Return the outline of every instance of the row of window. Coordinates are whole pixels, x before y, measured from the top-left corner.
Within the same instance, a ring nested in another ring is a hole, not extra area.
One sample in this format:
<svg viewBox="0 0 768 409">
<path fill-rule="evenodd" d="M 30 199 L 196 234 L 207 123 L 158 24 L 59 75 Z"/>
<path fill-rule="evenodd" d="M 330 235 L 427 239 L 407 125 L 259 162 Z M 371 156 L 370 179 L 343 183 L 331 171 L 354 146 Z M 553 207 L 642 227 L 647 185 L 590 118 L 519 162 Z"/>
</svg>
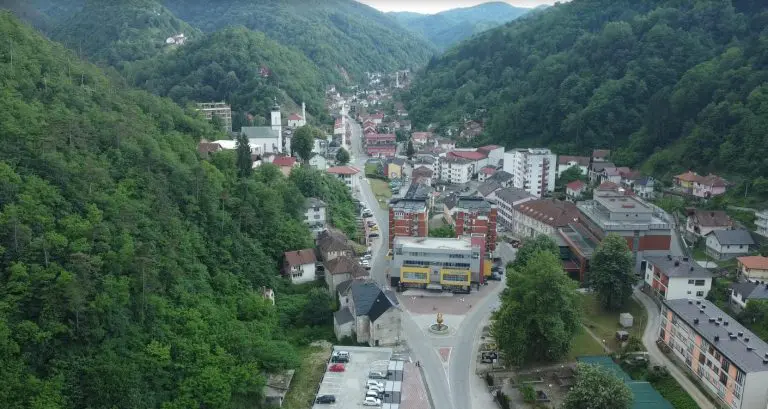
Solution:
<svg viewBox="0 0 768 409">
<path fill-rule="evenodd" d="M 447 281 L 460 282 L 464 282 L 469 281 L 467 275 L 453 274 L 445 274 L 442 276 L 442 280 Z"/>
<path fill-rule="evenodd" d="M 422 281 L 427 279 L 427 273 L 411 272 L 405 272 L 403 273 L 403 277 L 404 279 L 417 280 L 422 280 Z"/>
<path fill-rule="evenodd" d="M 444 262 L 434 262 L 418 260 L 404 260 L 403 263 L 404 266 L 425 267 L 433 266 L 437 266 L 451 268 L 459 268 L 470 269 L 470 263 Z"/>
</svg>

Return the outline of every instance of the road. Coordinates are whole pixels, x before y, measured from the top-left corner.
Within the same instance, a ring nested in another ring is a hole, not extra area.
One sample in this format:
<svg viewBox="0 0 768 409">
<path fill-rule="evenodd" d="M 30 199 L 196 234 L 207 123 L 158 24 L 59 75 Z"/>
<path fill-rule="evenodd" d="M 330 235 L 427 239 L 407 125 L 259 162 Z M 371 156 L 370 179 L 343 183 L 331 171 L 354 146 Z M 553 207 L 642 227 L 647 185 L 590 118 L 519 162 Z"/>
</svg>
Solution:
<svg viewBox="0 0 768 409">
<path fill-rule="evenodd" d="M 715 407 L 705 394 L 697 387 L 675 363 L 658 348 L 656 341 L 658 338 L 658 330 L 661 318 L 659 309 L 655 303 L 647 295 L 636 288 L 634 291 L 633 297 L 645 307 L 648 315 L 647 325 L 644 332 L 642 341 L 648 352 L 652 362 L 664 365 L 681 386 L 694 400 L 701 409 L 715 409 Z"/>
</svg>

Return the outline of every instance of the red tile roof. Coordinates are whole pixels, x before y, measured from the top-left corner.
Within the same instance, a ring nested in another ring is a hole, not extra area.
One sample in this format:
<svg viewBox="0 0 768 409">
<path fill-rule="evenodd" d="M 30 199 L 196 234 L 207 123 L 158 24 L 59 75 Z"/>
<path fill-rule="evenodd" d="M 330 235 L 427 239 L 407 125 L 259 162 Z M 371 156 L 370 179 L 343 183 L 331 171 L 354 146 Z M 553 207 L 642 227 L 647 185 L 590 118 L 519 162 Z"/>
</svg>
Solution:
<svg viewBox="0 0 768 409">
<path fill-rule="evenodd" d="M 481 168 L 480 171 L 481 172 L 486 175 L 490 175 L 494 174 L 497 170 L 495 168 L 488 166 Z"/>
<path fill-rule="evenodd" d="M 567 188 L 572 190 L 574 191 L 578 191 L 584 188 L 585 184 L 580 180 L 576 180 L 571 182 L 566 185 Z"/>
<path fill-rule="evenodd" d="M 611 150 L 599 149 L 595 149 L 592 154 L 592 158 L 604 158 L 610 155 Z"/>
<path fill-rule="evenodd" d="M 291 113 L 288 118 L 288 120 L 301 120 L 302 118 L 301 116 L 295 113 Z"/>
<path fill-rule="evenodd" d="M 693 182 L 697 180 L 700 176 L 694 172 L 690 171 L 687 172 L 683 174 L 677 175 L 673 178 L 680 180 L 680 181 Z"/>
<path fill-rule="evenodd" d="M 410 136 L 415 140 L 425 140 L 430 138 L 434 134 L 431 132 L 415 132 Z"/>
<path fill-rule="evenodd" d="M 357 168 L 352 166 L 337 166 L 326 169 L 326 172 L 331 174 L 344 175 L 352 175 L 356 174 L 360 172 L 360 169 Z"/>
<path fill-rule="evenodd" d="M 580 213 L 576 205 L 570 202 L 559 201 L 547 199 L 529 201 L 515 206 L 513 208 L 522 214 L 553 227 L 563 227 L 578 220 Z"/>
<path fill-rule="evenodd" d="M 589 166 L 590 158 L 581 156 L 577 156 L 559 155 L 558 158 L 558 164 L 564 165 L 570 162 L 575 162 L 579 164 L 577 165 L 584 166 Z"/>
<path fill-rule="evenodd" d="M 375 119 L 382 119 L 384 118 L 384 114 L 382 113 L 376 113 L 374 114 L 369 116 L 370 118 Z"/>
<path fill-rule="evenodd" d="M 705 177 L 701 177 L 697 182 L 702 185 L 713 187 L 726 187 L 726 181 L 718 176 L 711 174 Z"/>
<path fill-rule="evenodd" d="M 501 148 L 501 146 L 495 145 L 488 145 L 484 146 L 477 148 L 477 151 L 483 152 L 487 154 L 488 153 L 493 150 L 495 150 Z"/>
<path fill-rule="evenodd" d="M 365 137 L 367 141 L 369 140 L 374 141 L 372 140 L 378 141 L 385 140 L 385 141 L 389 140 L 394 141 L 396 140 L 396 135 L 394 134 L 382 134 L 375 133 L 371 134 L 366 134 Z"/>
<path fill-rule="evenodd" d="M 598 186 L 597 190 L 602 191 L 607 191 L 612 190 L 617 191 L 620 187 L 615 183 L 609 181 L 605 181 L 607 182 L 604 182 Z"/>
<path fill-rule="evenodd" d="M 487 154 L 481 152 L 473 151 L 453 151 L 448 153 L 449 156 L 466 159 L 470 160 L 475 161 L 487 158 Z"/>
<path fill-rule="evenodd" d="M 284 252 L 285 262 L 290 266 L 297 266 L 306 264 L 315 263 L 316 261 L 315 253 L 313 249 L 301 249 L 303 250 Z"/>
<path fill-rule="evenodd" d="M 749 269 L 768 270 L 768 257 L 758 256 L 745 256 L 741 257 L 737 257 L 737 260 L 747 268 Z"/>
<path fill-rule="evenodd" d="M 272 163 L 277 166 L 284 167 L 291 167 L 295 165 L 296 163 L 296 159 L 295 157 L 287 156 L 281 156 L 275 158 Z"/>
</svg>

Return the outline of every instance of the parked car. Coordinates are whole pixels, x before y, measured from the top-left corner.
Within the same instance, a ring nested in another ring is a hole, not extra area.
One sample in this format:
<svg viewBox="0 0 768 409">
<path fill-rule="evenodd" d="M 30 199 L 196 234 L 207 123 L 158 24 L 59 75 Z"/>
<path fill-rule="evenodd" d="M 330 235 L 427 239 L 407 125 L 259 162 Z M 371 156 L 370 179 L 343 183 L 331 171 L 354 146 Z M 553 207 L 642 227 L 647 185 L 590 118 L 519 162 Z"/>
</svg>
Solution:
<svg viewBox="0 0 768 409">
<path fill-rule="evenodd" d="M 374 225 L 370 227 L 370 230 L 373 231 L 379 231 L 379 229 L 377 225 Z"/>
<path fill-rule="evenodd" d="M 380 387 L 377 385 L 369 385 L 368 387 L 368 391 L 374 391 L 380 394 L 383 394 L 385 390 L 384 387 Z"/>
<path fill-rule="evenodd" d="M 369 227 L 373 227 L 374 226 L 378 224 L 375 221 L 371 220 L 370 219 L 367 223 L 367 224 Z"/>
<path fill-rule="evenodd" d="M 378 392 L 377 390 L 373 390 L 369 389 L 366 393 L 366 398 L 370 397 L 375 398 L 380 398 L 382 393 Z"/>
<path fill-rule="evenodd" d="M 345 371 L 345 367 L 343 364 L 339 363 L 335 363 L 330 366 L 329 369 L 330 372 L 343 372 Z"/>
<path fill-rule="evenodd" d="M 364 254 L 362 257 L 363 260 L 371 260 L 372 258 L 371 254 Z"/>
<path fill-rule="evenodd" d="M 370 233 L 368 237 L 371 238 L 378 238 L 379 236 L 380 235 L 376 232 L 372 232 L 374 233 Z"/>
<path fill-rule="evenodd" d="M 369 387 L 374 386 L 382 388 L 384 388 L 384 383 L 376 380 L 370 379 L 367 382 L 366 386 Z"/>
<path fill-rule="evenodd" d="M 315 403 L 320 404 L 328 404 L 335 403 L 336 401 L 335 396 L 333 395 L 322 395 L 317 397 Z"/>
<path fill-rule="evenodd" d="M 381 399 L 376 398 L 372 397 L 366 397 L 362 404 L 364 405 L 362 406 L 381 406 Z"/>
<path fill-rule="evenodd" d="M 369 378 L 374 379 L 386 379 L 388 374 L 384 371 L 371 371 L 369 374 Z"/>
</svg>

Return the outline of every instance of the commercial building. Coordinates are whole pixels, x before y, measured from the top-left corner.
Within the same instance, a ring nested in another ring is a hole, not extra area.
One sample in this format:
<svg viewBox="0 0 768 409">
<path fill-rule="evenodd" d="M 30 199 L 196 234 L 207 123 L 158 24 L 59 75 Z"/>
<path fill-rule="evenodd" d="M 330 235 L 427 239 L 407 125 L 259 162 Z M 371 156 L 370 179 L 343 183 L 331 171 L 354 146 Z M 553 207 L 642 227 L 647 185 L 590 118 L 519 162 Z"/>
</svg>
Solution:
<svg viewBox="0 0 768 409">
<path fill-rule="evenodd" d="M 557 234 L 557 229 L 578 221 L 580 216 L 577 207 L 573 203 L 564 201 L 559 201 L 551 199 L 540 199 L 525 202 L 514 207 L 512 212 L 513 224 L 512 234 L 519 238 L 532 238 L 538 235 L 545 235 L 554 238 Z"/>
<path fill-rule="evenodd" d="M 724 407 L 736 409 L 764 409 L 768 404 L 768 395 L 765 390 L 768 383 L 768 344 L 707 300 L 698 300 L 676 299 L 663 301 L 659 331 L 659 339 L 673 351 L 674 356 L 683 362 L 690 375 Z"/>
<path fill-rule="evenodd" d="M 455 231 L 458 237 L 467 236 L 474 237 L 485 236 L 486 250 L 489 253 L 495 251 L 496 247 L 497 223 L 497 206 L 479 197 L 460 197 L 455 208 Z"/>
<path fill-rule="evenodd" d="M 554 191 L 557 172 L 557 156 L 548 149 L 542 148 L 537 148 L 533 149 L 517 149 L 509 151 L 504 154 L 504 161 L 503 170 L 513 175 L 513 186 L 524 189 L 533 195 L 538 197 L 542 197 L 550 192 Z"/>
<path fill-rule="evenodd" d="M 594 199 L 577 203 L 578 208 L 581 214 L 580 221 L 590 232 L 600 240 L 610 233 L 615 233 L 625 238 L 635 258 L 635 271 L 642 271 L 641 262 L 645 256 L 665 255 L 669 252 L 671 241 L 671 225 L 669 217 L 663 210 L 634 196 L 628 196 L 614 190 L 595 190 Z"/>
<path fill-rule="evenodd" d="M 644 290 L 657 298 L 664 300 L 681 299 L 704 299 L 707 295 L 711 288 L 713 274 L 688 257 L 675 257 L 669 255 L 665 256 L 655 256 L 645 257 L 644 284 Z"/>
<path fill-rule="evenodd" d="M 466 237 L 456 238 L 430 238 L 396 237 L 393 244 L 391 271 L 393 276 L 399 277 L 397 284 L 402 288 L 421 288 L 462 292 L 469 292 L 472 282 L 481 283 L 483 278 L 485 244 L 483 239 Z"/>
<path fill-rule="evenodd" d="M 225 132 L 232 132 L 232 117 L 231 106 L 223 102 L 209 102 L 207 103 L 197 103 L 197 110 L 203 113 L 205 118 L 210 121 L 215 117 L 218 117 L 222 123 L 222 127 Z"/>
</svg>

